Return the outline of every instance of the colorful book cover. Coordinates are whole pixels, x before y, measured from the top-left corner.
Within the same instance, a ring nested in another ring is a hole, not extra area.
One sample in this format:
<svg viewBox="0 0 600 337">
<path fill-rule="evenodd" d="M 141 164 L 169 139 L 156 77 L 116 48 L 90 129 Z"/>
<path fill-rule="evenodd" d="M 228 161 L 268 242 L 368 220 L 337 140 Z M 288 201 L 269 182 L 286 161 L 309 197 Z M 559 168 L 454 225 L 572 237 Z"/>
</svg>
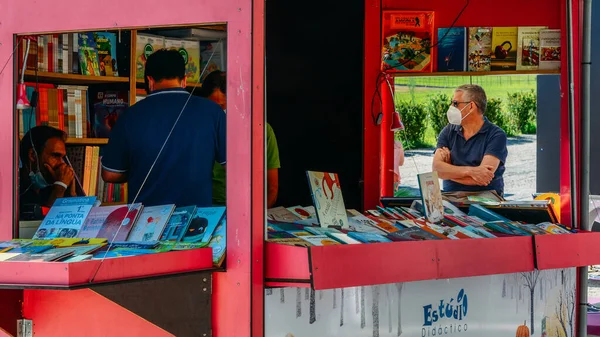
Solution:
<svg viewBox="0 0 600 337">
<path fill-rule="evenodd" d="M 217 70 L 226 71 L 226 41 L 200 41 L 200 49 L 202 81 L 212 72 Z"/>
<path fill-rule="evenodd" d="M 518 27 L 493 27 L 492 32 L 492 48 L 491 71 L 516 70 L 518 39 Z"/>
<path fill-rule="evenodd" d="M 283 238 L 281 239 L 268 239 L 268 242 L 272 243 L 288 245 L 303 247 L 309 247 L 313 246 L 310 242 L 303 240 L 299 238 Z"/>
<path fill-rule="evenodd" d="M 67 247 L 80 245 L 97 244 L 103 244 L 107 242 L 107 239 L 85 238 L 55 238 L 57 239 L 43 240 L 21 239 L 13 239 L 10 241 L 21 246 L 30 246 L 28 245 L 36 246 L 40 246 L 51 245 L 55 247 Z"/>
<path fill-rule="evenodd" d="M 175 49 L 181 54 L 184 59 L 185 64 L 186 68 L 186 73 L 187 81 L 191 83 L 198 83 L 200 80 L 200 69 L 201 65 L 200 42 L 191 40 L 169 38 L 165 38 L 165 48 L 170 49 Z"/>
<path fill-rule="evenodd" d="M 540 44 L 539 35 L 540 31 L 547 28 L 546 26 L 535 26 L 533 27 L 518 27 L 518 39 L 517 62 L 517 70 L 535 70 L 539 69 L 540 55 Z"/>
<path fill-rule="evenodd" d="M 467 28 L 463 27 L 454 27 L 450 28 L 438 28 L 437 43 L 437 72 L 462 72 L 466 71 L 467 55 Z"/>
<path fill-rule="evenodd" d="M 85 237 L 106 238 L 109 242 L 118 241 L 125 241 L 143 206 L 140 202 L 135 204 L 95 207 L 86 220 L 81 232 L 81 237 Z"/>
<path fill-rule="evenodd" d="M 282 206 L 277 207 L 273 208 L 267 210 L 267 215 L 270 219 L 278 221 L 291 222 L 301 219 L 300 217 L 292 212 L 288 209 Z"/>
<path fill-rule="evenodd" d="M 184 207 L 178 207 L 174 210 L 160 239 L 160 241 L 169 241 L 180 242 L 187 229 L 187 228 L 196 210 L 196 206 L 186 206 Z"/>
<path fill-rule="evenodd" d="M 80 69 L 82 75 L 94 76 L 100 76 L 99 65 L 98 52 L 97 47 L 93 33 L 89 32 L 78 33 L 79 42 L 78 40 L 79 59 Z"/>
<path fill-rule="evenodd" d="M 413 11 L 391 10 L 384 10 L 382 20 L 383 41 L 382 60 L 382 71 L 391 72 L 432 72 L 432 56 L 432 42 L 434 34 L 434 12 L 430 11 Z"/>
<path fill-rule="evenodd" d="M 6 261 L 29 262 L 49 262 L 53 261 L 72 255 L 72 252 L 64 251 L 66 252 L 62 252 L 58 252 L 46 253 L 23 253 L 6 260 Z"/>
<path fill-rule="evenodd" d="M 303 228 L 308 232 L 309 232 L 313 235 L 327 235 L 327 233 L 343 233 L 338 230 L 334 228 L 329 228 L 317 227 L 307 226 Z"/>
<path fill-rule="evenodd" d="M 118 118 L 129 106 L 129 98 L 128 91 L 99 91 L 96 96 L 93 106 L 93 113 L 90 113 L 92 129 L 92 137 L 104 138 L 108 138 L 111 130 Z"/>
<path fill-rule="evenodd" d="M 276 239 L 291 238 L 295 238 L 298 237 L 293 234 L 285 231 L 271 231 L 267 233 L 267 238 L 270 239 Z M 312 235 L 309 233 L 305 234 L 308 235 Z"/>
<path fill-rule="evenodd" d="M 556 70 L 560 69 L 561 61 L 561 33 L 560 29 L 544 29 L 539 32 L 540 46 L 540 55 L 539 70 Z"/>
<path fill-rule="evenodd" d="M 528 231 L 529 232 L 534 235 L 544 235 L 549 234 L 548 232 L 541 228 L 533 224 L 520 224 L 519 226 L 524 230 Z"/>
<path fill-rule="evenodd" d="M 309 236 L 301 236 L 300 238 L 310 243 L 315 246 L 324 246 L 337 245 L 341 244 L 339 242 L 324 235 L 313 235 Z"/>
<path fill-rule="evenodd" d="M 437 172 L 418 174 L 418 181 L 423 204 L 425 205 L 424 210 L 425 215 L 430 222 L 436 223 L 442 221 L 444 214 L 444 207 Z"/>
<path fill-rule="evenodd" d="M 79 255 L 70 257 L 64 260 L 62 261 L 66 263 L 79 262 L 84 261 L 92 259 L 93 255 L 89 254 L 90 255 Z"/>
<path fill-rule="evenodd" d="M 33 245 L 25 246 L 11 249 L 9 252 L 12 253 L 28 253 L 35 254 L 42 253 L 48 250 L 56 248 L 54 246 L 50 245 L 46 245 L 35 246 Z"/>
<path fill-rule="evenodd" d="M 497 237 L 484 228 L 480 227 L 468 226 L 463 228 L 467 230 L 468 230 L 482 237 L 489 238 L 495 238 Z"/>
<path fill-rule="evenodd" d="M 382 235 L 386 233 L 373 226 L 377 223 L 372 220 L 365 217 L 363 218 L 356 217 L 352 217 L 348 219 L 349 221 L 349 226 L 351 231 L 361 232 L 380 234 Z"/>
<path fill-rule="evenodd" d="M 138 219 L 131 229 L 126 241 L 134 241 L 132 242 L 141 241 L 141 242 L 148 241 L 155 241 L 159 240 L 175 207 L 174 203 L 166 205 L 161 205 L 144 207 Z"/>
<path fill-rule="evenodd" d="M 60 237 L 63 238 L 72 238 L 77 236 L 85 220 L 96 201 L 96 196 L 82 197 L 60 198 L 56 200 L 33 237 L 33 239 L 52 239 Z"/>
<path fill-rule="evenodd" d="M 347 216 L 341 189 L 340 181 L 338 175 L 334 173 L 307 171 L 307 177 L 309 181 L 312 197 L 318 220 L 321 227 L 338 226 L 345 229 L 349 229 Z"/>
<path fill-rule="evenodd" d="M 146 249 L 152 249 L 156 248 L 159 244 L 159 241 L 117 241 L 110 244 L 110 249 L 117 248 L 125 248 Z"/>
<path fill-rule="evenodd" d="M 468 71 L 491 71 L 492 40 L 492 27 L 469 27 L 468 64 Z"/>
<path fill-rule="evenodd" d="M 350 237 L 345 233 L 337 232 L 327 232 L 325 235 L 343 244 L 361 244 L 361 242 L 354 239 Z"/>
<path fill-rule="evenodd" d="M 348 236 L 358 241 L 365 243 L 376 243 L 387 242 L 391 242 L 393 241 L 389 239 L 382 235 L 373 233 L 348 232 Z"/>
<path fill-rule="evenodd" d="M 288 207 L 287 210 L 294 214 L 296 216 L 301 219 L 309 219 L 311 216 L 312 215 L 301 206 L 299 204 L 298 206 Z"/>
<path fill-rule="evenodd" d="M 227 243 L 226 238 L 226 216 L 225 214 L 220 223 L 215 230 L 208 244 L 208 247 L 212 248 L 213 256 L 213 265 L 220 267 L 224 260 L 226 252 L 226 247 Z"/>
<path fill-rule="evenodd" d="M 485 222 L 494 221 L 501 221 L 510 222 L 511 220 L 500 215 L 480 205 L 476 204 L 469 205 L 469 211 L 468 215 L 471 217 L 476 217 L 481 219 Z"/>
<path fill-rule="evenodd" d="M 209 242 L 212 236 L 214 231 L 224 216 L 225 214 L 226 207 L 222 206 L 217 207 L 198 207 L 194 215 L 182 240 L 184 242 Z"/>
<path fill-rule="evenodd" d="M 548 222 L 544 222 L 544 223 L 537 224 L 536 226 L 552 234 L 572 234 L 569 231 L 561 227 L 554 224 Z"/>
<path fill-rule="evenodd" d="M 117 38 L 115 33 L 105 32 L 94 32 L 93 34 L 96 44 L 98 53 L 99 63 L 99 68 L 100 76 L 119 76 L 118 72 L 117 59 Z"/>
<path fill-rule="evenodd" d="M 92 259 L 114 258 L 121 257 L 134 256 L 148 254 L 153 254 L 158 252 L 151 249 L 143 249 L 121 248 L 117 248 L 109 251 L 104 250 L 95 252 L 93 255 Z"/>
<path fill-rule="evenodd" d="M 386 236 L 394 241 L 410 241 L 433 240 L 440 240 L 439 237 L 417 227 L 413 227 L 411 228 L 406 228 L 394 233 L 391 233 Z"/>
<path fill-rule="evenodd" d="M 161 49 L 165 47 L 165 41 L 164 37 L 160 36 L 145 34 L 139 34 L 138 32 L 136 42 L 136 79 L 144 80 L 145 67 L 146 61 L 149 56 L 157 50 Z"/>
</svg>

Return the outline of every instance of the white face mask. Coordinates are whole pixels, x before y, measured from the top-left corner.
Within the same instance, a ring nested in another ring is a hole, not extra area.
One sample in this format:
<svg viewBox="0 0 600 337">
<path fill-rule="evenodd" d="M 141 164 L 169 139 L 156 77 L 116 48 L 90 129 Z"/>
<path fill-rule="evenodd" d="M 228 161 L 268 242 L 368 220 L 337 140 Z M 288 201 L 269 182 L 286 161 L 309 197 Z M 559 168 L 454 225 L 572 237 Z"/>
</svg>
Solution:
<svg viewBox="0 0 600 337">
<path fill-rule="evenodd" d="M 452 105 L 448 108 L 447 114 L 447 118 L 449 123 L 455 125 L 461 125 L 462 120 L 468 116 L 471 112 L 470 112 L 462 118 L 462 110 L 463 110 L 470 105 L 467 105 L 461 109 L 460 110 L 456 107 Z"/>
</svg>

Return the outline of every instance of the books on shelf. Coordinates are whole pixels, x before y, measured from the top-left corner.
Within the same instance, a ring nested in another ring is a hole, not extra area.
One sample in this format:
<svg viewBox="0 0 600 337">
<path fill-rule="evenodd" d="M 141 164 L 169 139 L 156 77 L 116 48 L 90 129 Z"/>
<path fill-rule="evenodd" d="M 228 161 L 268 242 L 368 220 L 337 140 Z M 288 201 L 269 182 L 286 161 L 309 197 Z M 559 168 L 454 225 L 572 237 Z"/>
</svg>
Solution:
<svg viewBox="0 0 600 337">
<path fill-rule="evenodd" d="M 95 197 L 75 197 L 58 199 L 36 232 L 33 239 L 15 239 L 0 243 L 0 261 L 55 261 L 74 262 L 86 260 L 159 253 L 175 250 L 183 250 L 207 247 L 213 247 L 213 259 L 217 267 L 223 263 L 226 249 L 226 224 L 225 207 L 203 207 L 189 206 L 177 207 L 172 204 L 145 207 L 140 203 L 116 206 L 97 206 L 99 203 Z M 183 234 L 193 232 L 193 241 L 182 242 Z M 187 221 L 192 217 L 198 221 Z"/>
<path fill-rule="evenodd" d="M 438 28 L 438 33 L 437 38 L 438 44 L 437 49 L 437 72 L 462 72 L 466 71 L 467 57 L 467 43 L 468 35 L 466 27 L 453 27 L 451 28 Z"/>
<path fill-rule="evenodd" d="M 539 69 L 540 55 L 540 31 L 549 27 L 541 26 L 535 26 L 533 27 L 518 27 L 518 37 L 517 66 L 516 70 L 535 70 Z"/>
</svg>

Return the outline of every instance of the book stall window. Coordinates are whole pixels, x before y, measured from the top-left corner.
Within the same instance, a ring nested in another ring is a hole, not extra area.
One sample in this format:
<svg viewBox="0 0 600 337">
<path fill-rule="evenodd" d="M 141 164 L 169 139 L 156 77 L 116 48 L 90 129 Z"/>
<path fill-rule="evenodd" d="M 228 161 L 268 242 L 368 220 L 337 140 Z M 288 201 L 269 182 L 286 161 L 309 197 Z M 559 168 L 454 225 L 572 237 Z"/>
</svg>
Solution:
<svg viewBox="0 0 600 337">
<path fill-rule="evenodd" d="M 226 91 L 226 81 L 217 81 L 226 74 L 227 36 L 226 24 L 204 24 L 177 28 L 163 27 L 123 30 L 62 32 L 38 35 L 16 36 L 17 102 L 15 111 L 18 128 L 18 190 L 15 194 L 18 207 L 18 232 L 13 240 L 0 243 L 0 260 L 72 262 L 212 247 L 214 266 L 222 266 L 225 255 L 226 203 L 213 202 L 213 187 L 225 179 L 226 155 L 226 102 L 222 97 Z"/>
</svg>

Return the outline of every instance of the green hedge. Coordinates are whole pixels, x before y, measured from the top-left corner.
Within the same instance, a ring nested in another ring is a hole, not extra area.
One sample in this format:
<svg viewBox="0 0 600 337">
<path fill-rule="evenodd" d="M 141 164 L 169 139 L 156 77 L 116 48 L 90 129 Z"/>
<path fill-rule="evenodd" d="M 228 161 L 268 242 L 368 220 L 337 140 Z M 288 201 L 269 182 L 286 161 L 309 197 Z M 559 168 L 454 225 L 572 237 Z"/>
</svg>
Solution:
<svg viewBox="0 0 600 337">
<path fill-rule="evenodd" d="M 518 133 L 514 122 L 514 119 L 511 112 L 503 108 L 503 101 L 498 98 L 489 98 L 485 114 L 488 119 L 499 127 L 504 130 L 507 136 L 514 136 Z"/>
<path fill-rule="evenodd" d="M 510 111 L 515 117 L 516 127 L 520 133 L 527 134 L 536 134 L 536 128 L 537 98 L 535 93 L 532 89 L 531 91 L 510 93 L 507 93 L 508 98 L 507 107 L 507 111 Z"/>
<path fill-rule="evenodd" d="M 403 142 L 403 146 L 407 149 L 417 148 L 423 145 L 424 136 L 427 123 L 427 113 L 424 105 L 407 101 L 396 101 L 396 108 L 400 115 L 404 126 L 404 130 L 398 133 L 401 141 Z"/>
<path fill-rule="evenodd" d="M 426 111 L 429 118 L 430 124 L 437 138 L 437 136 L 441 131 L 448 123 L 447 116 L 447 111 L 449 107 L 451 100 L 451 96 L 445 93 L 437 93 L 428 97 L 426 105 Z"/>
</svg>

